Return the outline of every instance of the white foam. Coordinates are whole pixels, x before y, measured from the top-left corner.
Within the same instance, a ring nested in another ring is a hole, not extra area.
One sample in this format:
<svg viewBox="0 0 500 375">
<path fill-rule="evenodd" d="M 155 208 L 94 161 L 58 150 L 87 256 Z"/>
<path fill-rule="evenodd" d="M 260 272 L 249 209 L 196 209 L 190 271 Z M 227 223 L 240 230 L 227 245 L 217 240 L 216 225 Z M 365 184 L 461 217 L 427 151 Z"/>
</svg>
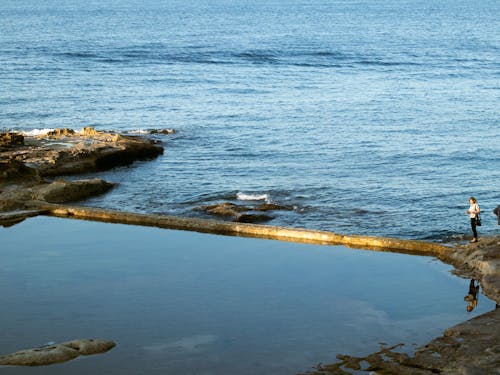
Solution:
<svg viewBox="0 0 500 375">
<path fill-rule="evenodd" d="M 269 203 L 270 196 L 269 198 L 269 194 L 249 194 L 241 192 L 236 193 L 236 198 L 237 200 L 248 201 L 255 201 L 264 200 Z"/>
<path fill-rule="evenodd" d="M 52 128 L 45 128 L 43 129 L 35 129 L 28 131 L 24 131 L 20 133 L 24 135 L 25 136 L 30 136 L 34 137 L 38 136 L 42 136 L 46 135 L 50 132 L 56 130 Z"/>
<path fill-rule="evenodd" d="M 134 130 L 126 131 L 127 134 L 137 134 L 141 135 L 145 134 L 149 134 L 151 132 L 148 130 L 141 129 L 138 129 Z"/>
</svg>

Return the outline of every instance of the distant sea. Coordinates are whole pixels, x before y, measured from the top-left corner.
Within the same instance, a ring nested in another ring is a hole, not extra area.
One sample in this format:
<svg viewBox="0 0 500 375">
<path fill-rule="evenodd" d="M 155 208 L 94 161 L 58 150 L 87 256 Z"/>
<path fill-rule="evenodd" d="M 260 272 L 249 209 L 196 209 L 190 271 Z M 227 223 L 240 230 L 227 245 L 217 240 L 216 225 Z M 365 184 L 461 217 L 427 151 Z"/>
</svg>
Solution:
<svg viewBox="0 0 500 375">
<path fill-rule="evenodd" d="M 466 239 L 470 232 L 468 217 L 464 214 L 470 196 L 475 196 L 484 212 L 480 235 L 500 233 L 491 209 L 500 204 L 500 4 L 499 0 L 466 1 L 394 0 L 327 1 L 323 0 L 218 0 L 210 1 L 108 0 L 90 1 L 32 0 L 3 0 L 0 9 L 0 129 L 28 131 L 64 127 L 77 129 L 90 125 L 100 129 L 142 134 L 148 129 L 175 128 L 176 135 L 155 135 L 166 147 L 162 158 L 95 175 L 121 184 L 111 192 L 85 204 L 143 212 L 198 216 L 195 206 L 227 201 L 243 204 L 242 196 L 293 206 L 293 211 L 277 211 L 269 224 L 330 230 L 338 232 L 444 241 Z"/>
</svg>

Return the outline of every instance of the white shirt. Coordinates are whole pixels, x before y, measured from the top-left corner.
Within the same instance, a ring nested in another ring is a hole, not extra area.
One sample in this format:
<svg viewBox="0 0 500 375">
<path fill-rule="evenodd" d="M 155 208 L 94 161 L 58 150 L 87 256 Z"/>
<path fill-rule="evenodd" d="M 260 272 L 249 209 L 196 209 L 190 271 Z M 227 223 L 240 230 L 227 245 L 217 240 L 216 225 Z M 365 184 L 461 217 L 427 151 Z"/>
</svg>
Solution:
<svg viewBox="0 0 500 375">
<path fill-rule="evenodd" d="M 469 209 L 468 212 L 470 214 L 470 218 L 475 218 L 480 212 L 480 208 L 478 204 L 476 203 L 472 203 L 474 204 L 471 204 Z"/>
</svg>

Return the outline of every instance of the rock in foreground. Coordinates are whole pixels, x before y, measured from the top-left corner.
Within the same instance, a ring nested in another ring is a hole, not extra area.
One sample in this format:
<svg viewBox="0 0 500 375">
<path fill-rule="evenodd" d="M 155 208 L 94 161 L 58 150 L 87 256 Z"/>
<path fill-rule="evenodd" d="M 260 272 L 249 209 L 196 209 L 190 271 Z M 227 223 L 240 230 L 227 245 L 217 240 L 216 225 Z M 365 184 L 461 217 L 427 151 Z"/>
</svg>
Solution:
<svg viewBox="0 0 500 375">
<path fill-rule="evenodd" d="M 66 362 L 76 358 L 81 355 L 90 355 L 103 353 L 108 351 L 117 345 L 114 341 L 96 339 L 78 339 L 58 344 L 45 346 L 37 348 L 19 351 L 8 355 L 0 356 L 0 365 L 23 366 L 41 366 Z"/>
</svg>

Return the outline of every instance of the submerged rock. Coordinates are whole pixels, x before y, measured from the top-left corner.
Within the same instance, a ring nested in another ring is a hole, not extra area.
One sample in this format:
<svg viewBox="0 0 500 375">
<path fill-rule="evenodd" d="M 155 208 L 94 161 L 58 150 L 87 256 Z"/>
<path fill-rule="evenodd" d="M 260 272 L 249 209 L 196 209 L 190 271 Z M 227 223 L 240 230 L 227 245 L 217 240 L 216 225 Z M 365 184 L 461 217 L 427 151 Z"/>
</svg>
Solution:
<svg viewBox="0 0 500 375">
<path fill-rule="evenodd" d="M 286 210 L 291 210 L 294 208 L 287 206 L 283 206 L 271 203 L 260 204 L 251 206 L 240 205 L 229 202 L 225 202 L 217 204 L 197 207 L 193 209 L 211 215 L 229 218 L 236 222 L 251 223 L 260 223 L 269 221 L 275 218 L 274 216 L 261 213 L 265 211 Z"/>
<path fill-rule="evenodd" d="M 236 222 L 249 223 L 260 223 L 269 221 L 273 219 L 274 219 L 274 217 L 270 215 L 263 214 L 243 213 L 238 215 L 235 219 Z"/>
<path fill-rule="evenodd" d="M 0 356 L 0 365 L 23 366 L 41 366 L 66 362 L 76 358 L 81 355 L 90 355 L 104 353 L 116 346 L 116 343 L 113 341 L 97 339 L 79 339 L 66 342 L 60 344 L 50 345 L 32 349 L 22 350 L 8 355 Z"/>
<path fill-rule="evenodd" d="M 150 129 L 149 132 L 151 134 L 158 134 L 167 135 L 171 135 L 176 133 L 176 131 L 177 130 L 168 128 L 169 129 Z"/>
</svg>

